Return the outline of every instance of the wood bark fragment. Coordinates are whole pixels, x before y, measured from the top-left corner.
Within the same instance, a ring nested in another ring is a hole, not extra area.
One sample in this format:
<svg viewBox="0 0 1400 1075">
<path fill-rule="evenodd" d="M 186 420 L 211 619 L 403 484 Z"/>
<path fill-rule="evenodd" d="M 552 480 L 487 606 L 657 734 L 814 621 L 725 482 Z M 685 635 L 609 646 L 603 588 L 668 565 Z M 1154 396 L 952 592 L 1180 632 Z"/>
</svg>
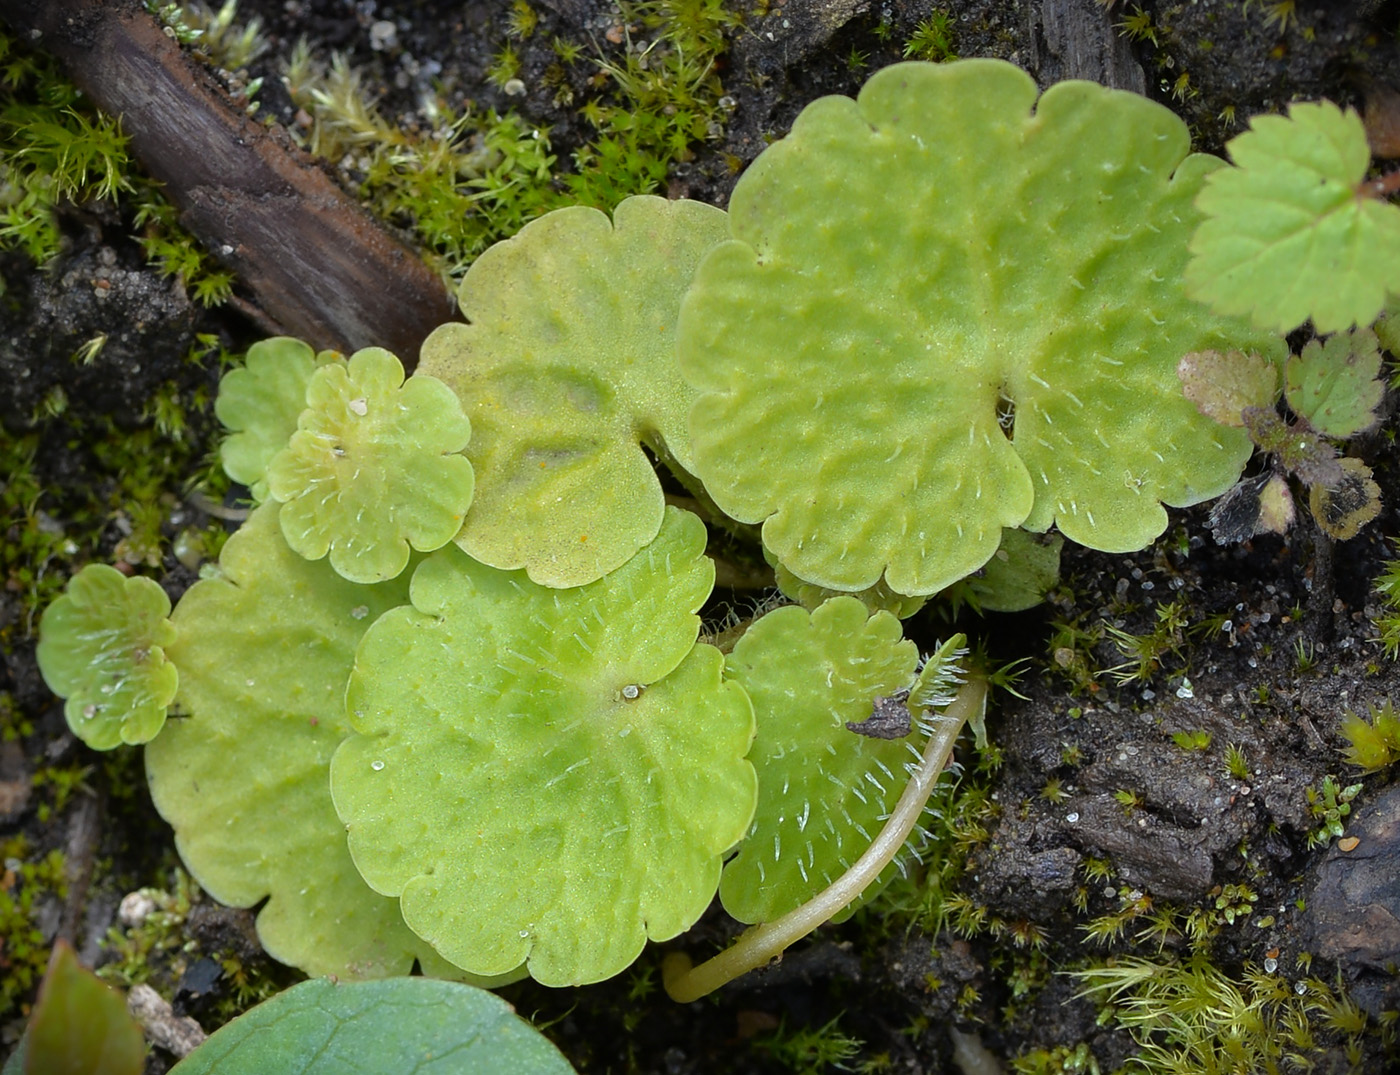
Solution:
<svg viewBox="0 0 1400 1075">
<path fill-rule="evenodd" d="M 304 154 L 281 127 L 263 125 L 234 106 L 209 74 L 199 68 L 134 0 L 0 0 L 0 15 L 20 36 L 58 57 L 75 83 L 103 110 L 120 118 L 133 152 L 180 210 L 181 220 L 239 280 L 268 318 L 314 345 L 350 351 L 369 345 L 387 346 L 412 367 L 424 336 L 456 313 L 445 283 L 412 250 L 386 232 Z"/>
</svg>

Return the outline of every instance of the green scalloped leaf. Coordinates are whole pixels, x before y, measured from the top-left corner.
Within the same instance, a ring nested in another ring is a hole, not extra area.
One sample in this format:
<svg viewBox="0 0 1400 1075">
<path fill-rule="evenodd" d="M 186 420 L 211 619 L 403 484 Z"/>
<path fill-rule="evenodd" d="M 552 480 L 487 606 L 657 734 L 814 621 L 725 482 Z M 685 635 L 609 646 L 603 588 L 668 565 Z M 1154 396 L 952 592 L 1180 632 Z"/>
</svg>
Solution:
<svg viewBox="0 0 1400 1075">
<path fill-rule="evenodd" d="M 221 378 L 214 412 L 230 433 L 219 446 L 223 469 L 230 478 L 248 487 L 255 502 L 267 500 L 266 470 L 273 457 L 284 448 L 297 428 L 297 419 L 304 408 L 306 387 L 318 366 L 343 360 L 338 351 L 315 352 L 303 341 L 289 337 L 274 337 L 251 345 L 243 366 L 230 371 Z"/>
<path fill-rule="evenodd" d="M 486 1075 L 572 1075 L 574 1069 L 551 1043 L 498 997 L 467 985 L 419 978 L 397 978 L 372 982 L 340 983 L 325 979 L 303 982 L 256 1006 L 223 1027 L 171 1070 L 171 1075 Z"/>
<path fill-rule="evenodd" d="M 145 752 L 151 794 L 158 811 L 174 827 L 181 858 L 201 886 L 222 903 L 247 908 L 270 896 L 256 919 L 260 939 L 271 956 L 308 972 L 354 979 L 406 974 L 416 958 L 431 962 L 428 947 L 403 925 L 396 903 L 373 892 L 356 873 L 330 794 L 329 769 L 332 752 L 349 731 L 342 703 L 356 645 L 368 627 L 383 611 L 408 602 L 408 579 L 365 587 L 347 582 L 323 561 L 307 561 L 289 550 L 279 530 L 277 503 L 260 506 L 223 547 L 218 575 L 191 586 L 173 613 L 180 637 L 169 653 L 181 672 L 178 702 L 188 718 L 175 720 Z"/>
<path fill-rule="evenodd" d="M 1226 144 L 1235 167 L 1218 170 L 1209 178 L 1196 203 L 1206 217 L 1191 240 L 1192 259 L 1185 269 L 1187 292 L 1225 314 L 1248 314 L 1258 326 L 1286 334 L 1311 318 L 1319 333 L 1330 333 L 1374 321 L 1389 293 L 1400 292 L 1400 206 L 1357 194 L 1372 159 L 1361 120 L 1355 111 L 1324 102 L 1291 104 L 1288 116 L 1262 115 L 1251 120 L 1251 129 Z"/>
<path fill-rule="evenodd" d="M 724 212 L 692 201 L 633 196 L 620 203 L 612 216 L 582 205 L 550 212 L 484 253 L 473 265 L 460 286 L 459 302 L 471 325 L 447 324 L 434 331 L 423 346 L 420 371 L 440 377 L 458 392 L 473 423 L 473 439 L 466 453 L 477 468 L 478 494 L 457 543 L 475 559 L 505 570 L 524 568 L 531 580 L 554 588 L 588 584 L 620 565 L 656 536 L 662 519 L 663 493 L 642 444 L 673 466 L 691 469 L 685 418 L 695 395 L 674 368 L 675 329 L 680 300 L 701 257 L 727 235 Z"/>
<path fill-rule="evenodd" d="M 716 891 L 722 855 L 744 835 L 758 794 L 753 768 L 744 758 L 753 736 L 753 711 L 741 688 L 721 681 L 723 657 L 714 647 L 696 644 L 699 608 L 711 592 L 714 564 L 704 556 L 705 528 L 696 517 L 669 507 L 658 537 L 621 568 L 585 587 L 555 591 L 475 562 L 454 548 L 439 551 L 417 568 L 412 585 L 413 606 L 388 613 L 371 628 L 360 647 L 346 700 L 357 732 L 336 751 L 330 782 L 356 864 L 375 890 L 399 897 L 405 922 L 452 962 L 480 974 L 499 973 L 527 960 L 530 974 L 547 985 L 577 984 L 608 978 L 635 960 L 647 938 L 666 940 L 694 924 Z"/>
<path fill-rule="evenodd" d="M 752 625 L 726 659 L 725 678 L 743 687 L 753 704 L 758 731 L 749 757 L 758 773 L 760 796 L 751 829 L 737 855 L 726 865 L 719 889 L 725 911 L 746 924 L 773 920 L 803 903 L 846 871 L 877 835 L 907 783 L 909 766 L 917 766 L 926 735 L 916 728 L 906 737 L 884 740 L 855 733 L 847 725 L 871 718 L 873 702 L 906 691 L 915 684 L 918 652 L 914 643 L 903 639 L 899 620 L 889 612 L 870 612 L 858 598 L 841 595 L 810 612 L 795 605 L 773 610 Z M 843 919 L 893 877 L 898 868 L 893 862 L 859 900 L 836 918 Z M 912 723 L 914 714 L 899 704 Z"/>
<path fill-rule="evenodd" d="M 410 548 L 427 552 L 445 545 L 458 533 L 473 496 L 474 475 L 471 463 L 461 452 L 471 437 L 471 426 L 453 392 L 438 379 L 420 374 L 406 379 L 398 358 L 382 348 L 367 348 L 353 354 L 346 365 L 325 365 L 314 373 L 306 388 L 306 407 L 288 444 L 267 466 L 267 483 L 271 497 L 284 504 L 280 522 L 289 546 L 309 560 L 329 556 L 332 568 L 352 582 L 373 583 L 395 578 L 408 563 Z"/>
<path fill-rule="evenodd" d="M 160 586 L 148 577 L 128 577 L 108 565 L 89 564 L 71 579 L 65 592 L 44 611 L 36 657 L 43 678 L 53 692 L 66 699 L 64 713 L 72 732 L 95 750 L 109 750 L 121 744 L 137 744 L 151 741 L 165 724 L 167 708 L 176 694 L 179 674 L 164 652 L 177 638 L 169 619 L 170 601 Z"/>
<path fill-rule="evenodd" d="M 1293 411 L 1304 418 L 1319 432 L 1329 437 L 1348 438 L 1369 429 L 1377 422 L 1376 410 L 1384 394 L 1384 383 L 1380 376 L 1381 361 L 1376 334 L 1367 328 L 1333 335 L 1324 342 L 1316 339 L 1309 341 L 1300 355 L 1290 357 L 1285 366 L 1286 398 Z"/>
<path fill-rule="evenodd" d="M 856 101 L 830 96 L 807 106 L 788 137 L 765 151 L 739 181 L 729 206 L 732 240 L 706 258 L 681 310 L 681 371 L 702 391 L 689 420 L 696 471 L 721 509 L 743 522 L 763 522 L 763 540 L 795 575 L 830 589 L 859 592 L 884 578 L 896 593 L 934 593 L 976 570 L 997 550 L 1004 526 L 1043 531 L 1053 524 L 1079 543 L 1114 552 L 1142 548 L 1166 527 L 1164 504 L 1187 505 L 1219 495 L 1233 483 L 1251 450 L 1246 435 L 1208 421 L 1182 396 L 1174 369 L 1183 352 L 1244 346 L 1281 359 L 1282 345 L 1186 300 L 1179 283 L 1200 182 L 1220 161 L 1189 152 L 1186 124 L 1158 104 L 1085 82 L 1061 82 L 1040 97 L 1026 73 L 1000 61 L 972 60 L 938 65 L 900 63 L 873 76 Z"/>
</svg>

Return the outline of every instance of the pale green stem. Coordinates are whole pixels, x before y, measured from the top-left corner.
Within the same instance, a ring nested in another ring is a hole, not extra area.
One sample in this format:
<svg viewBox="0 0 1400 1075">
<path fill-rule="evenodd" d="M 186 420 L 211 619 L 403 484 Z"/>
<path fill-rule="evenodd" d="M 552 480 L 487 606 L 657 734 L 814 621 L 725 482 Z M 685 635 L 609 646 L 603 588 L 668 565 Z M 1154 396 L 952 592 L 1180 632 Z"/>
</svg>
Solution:
<svg viewBox="0 0 1400 1075">
<path fill-rule="evenodd" d="M 697 967 L 682 952 L 669 955 L 662 966 L 665 991 L 677 1002 L 686 1003 L 699 999 L 730 981 L 779 957 L 785 949 L 817 928 L 860 896 L 905 844 L 923 812 L 928 799 L 949 758 L 963 725 L 984 709 L 988 686 L 984 677 L 973 676 L 936 720 L 920 763 L 879 835 L 845 873 L 806 903 L 774 921 L 753 926 L 744 933 L 734 945 Z"/>
</svg>

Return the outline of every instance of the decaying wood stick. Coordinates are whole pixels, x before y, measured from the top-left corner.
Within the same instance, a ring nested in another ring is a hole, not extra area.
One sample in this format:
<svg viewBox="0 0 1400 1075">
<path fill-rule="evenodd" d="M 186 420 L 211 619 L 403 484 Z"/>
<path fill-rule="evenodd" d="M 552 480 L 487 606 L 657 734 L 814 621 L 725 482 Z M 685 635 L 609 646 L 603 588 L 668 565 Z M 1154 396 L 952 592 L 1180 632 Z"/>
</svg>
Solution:
<svg viewBox="0 0 1400 1075">
<path fill-rule="evenodd" d="M 412 367 L 423 338 L 438 324 L 456 316 L 445 283 L 408 248 L 390 235 L 316 167 L 281 127 L 262 125 L 231 104 L 211 76 L 192 63 L 136 0 L 0 0 L 0 16 L 20 35 L 60 59 L 74 81 L 102 110 L 120 117 L 134 153 L 181 211 L 181 221 L 237 276 L 270 318 L 315 345 L 349 351 L 373 344 L 388 347 Z"/>
</svg>

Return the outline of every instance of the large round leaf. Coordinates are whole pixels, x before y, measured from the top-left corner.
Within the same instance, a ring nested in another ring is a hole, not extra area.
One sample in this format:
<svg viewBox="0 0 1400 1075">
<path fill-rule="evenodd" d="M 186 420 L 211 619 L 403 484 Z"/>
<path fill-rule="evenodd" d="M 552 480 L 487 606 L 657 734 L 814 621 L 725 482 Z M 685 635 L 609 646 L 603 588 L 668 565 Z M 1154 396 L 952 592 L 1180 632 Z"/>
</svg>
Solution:
<svg viewBox="0 0 1400 1075">
<path fill-rule="evenodd" d="M 347 698 L 356 732 L 336 751 L 331 787 L 360 872 L 377 891 L 400 897 L 404 921 L 451 961 L 481 975 L 507 971 L 527 959 L 530 974 L 548 985 L 578 984 L 615 975 L 637 956 L 647 938 L 671 938 L 696 921 L 716 891 L 722 855 L 743 836 L 754 809 L 757 781 L 745 756 L 753 734 L 753 711 L 741 688 L 721 682 L 722 657 L 714 647 L 697 645 L 698 609 L 710 592 L 714 566 L 704 555 L 705 529 L 696 517 L 670 508 L 658 537 L 617 571 L 581 589 L 552 590 L 480 564 L 454 549 L 438 551 L 418 568 L 412 584 L 413 605 L 381 617 L 361 643 Z"/>
<path fill-rule="evenodd" d="M 1026 73 L 997 60 L 899 65 L 874 75 L 856 100 L 829 96 L 804 109 L 788 137 L 764 152 L 737 185 L 730 206 L 732 240 L 706 258 L 682 307 L 679 354 L 682 371 L 702 393 L 689 420 L 696 471 L 721 508 L 743 522 L 764 522 L 763 541 L 798 578 L 836 590 L 863 591 L 884 577 L 898 594 L 930 594 L 971 573 L 995 553 L 1004 527 L 1058 528 L 1080 543 L 1107 550 L 1137 549 L 1164 530 L 1164 504 L 1186 505 L 1220 494 L 1232 484 L 1251 448 L 1243 431 L 1218 428 L 1183 398 L 1174 371 L 1185 351 L 1234 346 L 1280 347 L 1184 298 L 1180 281 L 1200 182 L 1220 161 L 1188 154 L 1189 138 L 1183 121 L 1145 98 L 1083 82 L 1058 83 L 1040 98 Z"/>
</svg>

